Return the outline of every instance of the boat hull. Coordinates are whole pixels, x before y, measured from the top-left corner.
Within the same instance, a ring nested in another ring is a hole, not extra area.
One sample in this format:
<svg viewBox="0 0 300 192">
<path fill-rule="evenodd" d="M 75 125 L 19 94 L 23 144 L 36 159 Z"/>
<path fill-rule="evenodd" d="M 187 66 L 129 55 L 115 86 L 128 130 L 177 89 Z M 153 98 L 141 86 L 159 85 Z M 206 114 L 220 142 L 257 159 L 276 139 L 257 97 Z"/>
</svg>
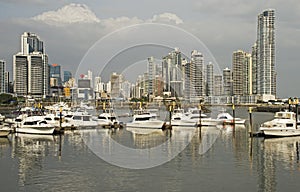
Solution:
<svg viewBox="0 0 300 192">
<path fill-rule="evenodd" d="M 33 134 L 50 135 L 54 134 L 54 132 L 55 128 L 53 127 L 20 127 L 18 128 L 17 126 L 16 131 L 18 133 L 22 133 Z"/>
<path fill-rule="evenodd" d="M 10 131 L 8 130 L 0 130 L 0 137 L 7 137 L 10 133 Z"/>
<path fill-rule="evenodd" d="M 140 121 L 134 121 L 136 122 L 128 123 L 127 122 L 126 127 L 136 128 L 140 128 L 155 129 L 161 129 L 163 127 L 164 123 L 163 121 L 144 121 L 138 122 Z"/>
<path fill-rule="evenodd" d="M 171 123 L 172 126 L 187 127 L 194 127 L 198 124 L 196 122 L 185 120 L 172 120 Z"/>
<path fill-rule="evenodd" d="M 265 136 L 270 137 L 285 137 L 300 136 L 300 129 L 295 129 L 293 128 L 289 129 L 285 128 L 287 129 L 277 128 L 265 128 L 261 127 L 260 130 L 261 131 L 262 131 Z"/>
</svg>

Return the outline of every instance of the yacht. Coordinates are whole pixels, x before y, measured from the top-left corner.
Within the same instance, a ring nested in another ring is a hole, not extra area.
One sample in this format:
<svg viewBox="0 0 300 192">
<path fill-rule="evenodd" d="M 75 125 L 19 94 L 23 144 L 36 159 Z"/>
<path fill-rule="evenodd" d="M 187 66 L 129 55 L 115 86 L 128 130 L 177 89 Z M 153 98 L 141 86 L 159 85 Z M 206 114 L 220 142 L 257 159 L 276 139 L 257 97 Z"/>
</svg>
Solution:
<svg viewBox="0 0 300 192">
<path fill-rule="evenodd" d="M 113 110 L 114 109 L 106 109 L 102 111 L 104 112 L 97 116 L 98 117 L 94 120 L 98 123 L 99 126 L 104 127 L 111 127 L 118 128 L 120 124 Z"/>
<path fill-rule="evenodd" d="M 12 131 L 11 128 L 5 125 L 0 125 L 0 137 L 7 137 L 11 132 Z"/>
<path fill-rule="evenodd" d="M 201 121 L 200 120 L 200 110 L 196 108 L 190 108 L 186 114 L 187 118 L 197 123 L 198 126 L 200 123 L 201 122 L 201 126 L 215 126 L 219 124 L 221 122 L 218 120 L 214 119 L 203 113 L 201 113 Z"/>
<path fill-rule="evenodd" d="M 127 123 L 126 126 L 127 127 L 143 128 L 154 129 L 158 129 L 162 128 L 165 122 L 157 119 L 155 118 L 153 118 L 153 114 L 145 110 L 135 110 L 134 113 L 132 122 Z"/>
<path fill-rule="evenodd" d="M 92 116 L 86 112 L 77 112 L 79 111 L 71 113 L 65 115 L 65 119 L 66 119 L 72 124 L 75 126 L 82 127 L 80 128 L 87 127 L 94 127 L 98 126 L 98 123 L 96 121 L 92 120 Z"/>
<path fill-rule="evenodd" d="M 226 124 L 230 125 L 234 123 L 235 124 L 239 124 L 244 125 L 246 121 L 246 119 L 237 118 L 233 118 L 230 114 L 226 112 L 221 112 L 223 113 L 218 114 L 217 119 L 221 124 L 226 125 Z"/>
<path fill-rule="evenodd" d="M 60 121 L 60 117 L 56 115 L 52 114 L 46 114 L 44 118 L 47 123 L 52 125 L 56 127 L 57 128 L 67 129 L 69 128 L 73 129 L 76 128 L 76 125 L 69 123 L 68 120 L 66 120 L 62 115 L 61 124 Z"/>
<path fill-rule="evenodd" d="M 16 125 L 15 131 L 18 133 L 22 133 L 37 134 L 54 134 L 55 127 L 53 125 L 49 124 L 44 120 L 44 116 L 31 116 L 24 118 L 21 122 Z"/>
<path fill-rule="evenodd" d="M 5 116 L 1 114 L 0 115 L 0 122 L 3 122 L 5 120 Z"/>
<path fill-rule="evenodd" d="M 172 112 L 171 123 L 172 126 L 189 127 L 195 127 L 197 124 L 196 120 L 192 119 L 185 115 L 184 110 L 180 108 L 176 108 L 178 109 L 174 109 L 173 114 Z M 199 118 L 199 115 L 198 116 Z"/>
<path fill-rule="evenodd" d="M 261 124 L 259 129 L 265 136 L 276 137 L 295 136 L 299 136 L 300 134 L 300 124 L 298 120 L 296 124 L 296 114 L 293 112 L 284 111 L 282 112 L 276 112 L 273 120 L 265 122 Z"/>
</svg>

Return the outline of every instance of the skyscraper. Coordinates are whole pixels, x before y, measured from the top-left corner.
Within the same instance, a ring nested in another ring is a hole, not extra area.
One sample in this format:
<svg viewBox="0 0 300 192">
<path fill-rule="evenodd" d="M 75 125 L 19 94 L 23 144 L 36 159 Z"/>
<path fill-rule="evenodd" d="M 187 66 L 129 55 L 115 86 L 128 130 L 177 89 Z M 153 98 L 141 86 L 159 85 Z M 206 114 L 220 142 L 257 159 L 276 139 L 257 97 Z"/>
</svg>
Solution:
<svg viewBox="0 0 300 192">
<path fill-rule="evenodd" d="M 233 84 L 232 82 L 233 90 L 233 95 L 242 95 L 243 91 L 243 78 L 244 74 L 243 74 L 245 59 L 245 52 L 240 50 L 233 52 L 232 61 L 232 76 Z"/>
<path fill-rule="evenodd" d="M 6 74 L 7 73 L 6 70 L 6 62 L 4 60 L 0 60 L 0 93 L 4 93 L 8 92 L 8 88 L 7 85 L 8 81 L 7 77 L 8 78 Z"/>
<path fill-rule="evenodd" d="M 174 48 L 176 49 L 167 55 L 168 56 L 163 57 L 162 66 L 162 74 L 164 82 L 164 91 L 170 93 L 172 97 L 182 97 L 183 95 L 183 79 L 182 61 L 182 57 L 181 53 L 178 48 Z"/>
<path fill-rule="evenodd" d="M 44 44 L 36 34 L 30 33 L 25 32 L 21 37 L 21 51 L 13 56 L 13 73 L 14 93 L 25 96 L 30 95 L 34 97 L 39 97 L 37 98 L 46 97 L 49 93 L 49 87 L 50 83 L 49 72 L 48 57 L 46 53 L 45 55 L 44 48 Z"/>
<path fill-rule="evenodd" d="M 207 96 L 213 96 L 214 86 L 214 70 L 213 65 L 210 61 L 209 64 L 207 66 L 207 71 L 206 69 L 207 73 L 206 77 L 207 81 L 206 79 L 207 85 Z"/>
<path fill-rule="evenodd" d="M 225 68 L 224 70 L 223 68 L 223 75 L 224 87 L 223 85 L 224 90 L 223 94 L 226 96 L 232 96 L 232 74 L 230 69 L 229 68 Z"/>
<path fill-rule="evenodd" d="M 69 80 L 71 77 L 72 79 L 72 73 L 69 71 L 64 71 L 64 82 L 70 81 Z"/>
<path fill-rule="evenodd" d="M 50 66 L 50 79 L 55 79 L 55 81 L 54 85 L 52 84 L 51 86 L 60 86 L 62 85 L 61 74 L 61 66 L 57 64 L 53 64 L 51 65 Z"/>
<path fill-rule="evenodd" d="M 204 78 L 205 80 L 204 69 L 204 58 L 202 54 L 196 50 L 193 50 L 191 54 L 191 60 L 190 67 L 191 73 L 190 71 L 191 79 L 191 87 L 192 85 L 193 89 L 191 89 L 191 97 L 197 98 L 205 96 L 205 83 Z"/>
<path fill-rule="evenodd" d="M 275 23 L 274 9 L 269 9 L 264 11 L 258 15 L 257 34 L 257 42 L 256 40 L 257 48 L 257 94 L 261 95 L 263 100 L 275 99 L 276 93 L 276 85 L 275 62 L 275 28 L 274 21 Z"/>
</svg>

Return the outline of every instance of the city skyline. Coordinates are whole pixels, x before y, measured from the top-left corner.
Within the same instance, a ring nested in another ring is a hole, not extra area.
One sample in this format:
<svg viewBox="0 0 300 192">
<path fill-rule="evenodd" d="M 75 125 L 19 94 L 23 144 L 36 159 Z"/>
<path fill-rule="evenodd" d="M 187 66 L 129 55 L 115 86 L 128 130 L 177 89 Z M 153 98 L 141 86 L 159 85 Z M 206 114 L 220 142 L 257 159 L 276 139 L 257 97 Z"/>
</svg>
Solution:
<svg viewBox="0 0 300 192">
<path fill-rule="evenodd" d="M 221 2 L 222 9 L 212 5 L 220 1 L 209 2 L 203 1 L 201 5 L 194 1 L 189 1 L 190 5 L 195 5 L 198 11 L 184 9 L 179 11 L 180 2 L 175 3 L 176 7 L 161 6 L 156 9 L 152 7 L 156 2 L 152 5 L 146 4 L 154 9 L 146 9 L 145 5 L 137 12 L 126 12 L 126 5 L 119 13 L 111 12 L 104 9 L 114 5 L 120 8 L 124 6 L 123 2 L 117 4 L 113 2 L 105 5 L 99 3 L 88 1 L 76 1 L 76 3 L 84 3 L 95 15 L 93 24 L 84 24 L 80 22 L 68 24 L 61 22 L 57 22 L 61 26 L 55 26 L 48 22 L 50 18 L 35 17 L 49 11 L 56 11 L 72 1 L 59 2 L 55 1 L 50 3 L 42 0 L 43 9 L 36 9 L 42 5 L 28 1 L 25 9 L 20 9 L 23 5 L 16 2 L 1 2 L 1 7 L 5 8 L 0 16 L 3 33 L 0 42 L 1 44 L 0 55 L 6 62 L 8 70 L 11 70 L 12 54 L 17 52 L 16 47 L 19 42 L 16 37 L 26 31 L 31 31 L 40 35 L 47 44 L 46 49 L 49 56 L 49 63 L 57 63 L 65 67 L 65 70 L 71 71 L 75 74 L 73 70 L 89 47 L 97 40 L 110 32 L 128 25 L 149 22 L 163 23 L 170 24 L 189 31 L 203 41 L 211 51 L 216 58 L 217 62 L 212 62 L 222 69 L 227 67 L 231 67 L 231 56 L 233 51 L 241 49 L 247 52 L 251 52 L 251 48 L 256 38 L 256 27 L 257 17 L 264 9 L 273 8 L 276 10 L 276 46 L 276 64 L 278 92 L 278 97 L 284 97 L 300 95 L 296 89 L 297 75 L 297 59 L 294 52 L 298 50 L 296 42 L 297 34 L 293 33 L 297 25 L 298 20 L 293 19 L 298 17 L 297 7 L 293 6 L 296 1 L 287 1 L 283 7 L 279 1 L 259 2 L 253 2 L 246 4 L 242 1 Z M 216 30 L 216 26 L 223 26 L 221 31 Z M 131 9 L 142 4 L 137 2 Z M 296 84 L 291 86 L 283 86 L 289 83 Z M 161 2 L 164 6 L 169 2 Z M 210 12 L 215 13 L 212 18 Z M 70 30 L 77 33 L 70 34 Z M 233 4 L 238 9 L 233 9 Z M 191 47 L 191 49 L 197 49 L 197 47 Z M 120 20 L 123 16 L 128 17 Z M 198 30 L 200 26 L 202 30 Z"/>
</svg>

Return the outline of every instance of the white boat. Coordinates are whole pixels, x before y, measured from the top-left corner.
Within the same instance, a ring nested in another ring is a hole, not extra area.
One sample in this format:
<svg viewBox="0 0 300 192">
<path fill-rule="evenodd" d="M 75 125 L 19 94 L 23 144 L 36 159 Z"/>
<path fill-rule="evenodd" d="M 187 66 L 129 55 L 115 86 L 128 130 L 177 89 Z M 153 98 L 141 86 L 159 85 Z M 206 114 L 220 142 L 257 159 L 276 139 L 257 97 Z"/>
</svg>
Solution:
<svg viewBox="0 0 300 192">
<path fill-rule="evenodd" d="M 201 126 L 214 126 L 219 124 L 220 122 L 220 121 L 207 116 L 206 114 L 202 113 L 201 114 L 201 121 L 199 117 L 200 117 L 200 113 L 199 109 L 195 108 L 190 108 L 186 114 L 186 115 L 188 119 L 193 121 L 197 123 L 198 126 L 201 122 Z"/>
<path fill-rule="evenodd" d="M 172 126 L 187 127 L 195 127 L 197 124 L 197 120 L 191 119 L 187 116 L 185 114 L 183 109 L 177 108 L 176 110 L 175 108 L 172 114 L 171 123 Z"/>
<path fill-rule="evenodd" d="M 233 118 L 230 114 L 226 112 L 223 112 L 219 114 L 218 113 L 217 120 L 218 121 L 222 124 L 228 124 L 230 125 L 234 123 L 235 124 L 245 124 L 246 120 L 246 119 L 237 118 Z"/>
<path fill-rule="evenodd" d="M 127 127 L 143 128 L 154 129 L 158 129 L 162 128 L 165 122 L 157 119 L 152 117 L 154 116 L 148 112 L 144 110 L 135 110 L 134 113 L 132 122 L 127 123 L 126 126 Z"/>
<path fill-rule="evenodd" d="M 105 109 L 100 115 L 99 114 L 95 120 L 98 124 L 99 126 L 106 127 L 106 126 L 113 127 L 118 127 L 119 125 L 119 121 L 118 121 L 116 116 L 113 110 L 114 109 Z"/>
<path fill-rule="evenodd" d="M 17 133 L 21 133 L 38 134 L 54 134 L 55 127 L 53 125 L 49 124 L 44 120 L 44 116 L 30 116 L 25 118 L 20 122 L 22 123 L 18 123 L 15 129 Z"/>
<path fill-rule="evenodd" d="M 0 129 L 0 137 L 7 137 L 11 132 L 12 131 L 10 127 L 4 125 L 0 125 L 1 126 Z"/>
<path fill-rule="evenodd" d="M 266 136 L 271 136 L 269 137 L 275 136 L 279 137 L 292 136 L 299 136 L 300 134 L 300 124 L 298 121 L 296 126 L 296 114 L 293 112 L 283 111 L 285 112 L 276 112 L 273 120 L 265 122 L 260 126 L 259 130 Z"/>
<path fill-rule="evenodd" d="M 5 120 L 5 116 L 1 114 L 0 115 L 0 122 L 3 122 Z"/>
<path fill-rule="evenodd" d="M 76 128 L 76 125 L 69 123 L 68 120 L 64 119 L 64 117 L 62 117 L 61 122 L 60 124 L 60 117 L 53 114 L 46 114 L 44 117 L 44 118 L 48 124 L 50 124 L 57 128 L 67 129 L 68 128 Z"/>
<path fill-rule="evenodd" d="M 96 121 L 92 120 L 92 116 L 89 114 L 85 112 L 74 112 L 74 113 L 66 115 L 65 118 L 66 119 L 72 124 L 75 126 L 81 127 L 94 127 L 98 126 L 98 123 Z"/>
</svg>

